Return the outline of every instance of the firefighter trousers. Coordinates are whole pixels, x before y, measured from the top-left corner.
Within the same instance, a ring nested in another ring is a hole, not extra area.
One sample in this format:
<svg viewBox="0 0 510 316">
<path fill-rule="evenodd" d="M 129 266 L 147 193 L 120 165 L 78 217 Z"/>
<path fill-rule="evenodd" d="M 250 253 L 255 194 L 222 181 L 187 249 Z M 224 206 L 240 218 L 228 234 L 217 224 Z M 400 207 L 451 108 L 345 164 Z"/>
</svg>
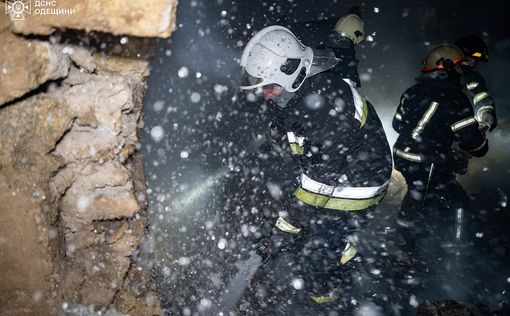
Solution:
<svg viewBox="0 0 510 316">
<path fill-rule="evenodd" d="M 285 315 L 308 315 L 315 314 L 319 311 L 337 310 L 352 295 L 356 296 L 356 279 L 360 279 L 363 270 L 361 258 L 357 252 L 362 253 L 362 243 L 359 234 L 362 229 L 367 224 L 369 210 L 349 212 L 345 211 L 335 211 L 313 207 L 301 203 L 278 217 L 270 238 L 268 247 L 272 254 L 269 260 L 259 271 L 259 281 L 256 286 L 257 295 L 267 304 L 274 313 Z"/>
</svg>

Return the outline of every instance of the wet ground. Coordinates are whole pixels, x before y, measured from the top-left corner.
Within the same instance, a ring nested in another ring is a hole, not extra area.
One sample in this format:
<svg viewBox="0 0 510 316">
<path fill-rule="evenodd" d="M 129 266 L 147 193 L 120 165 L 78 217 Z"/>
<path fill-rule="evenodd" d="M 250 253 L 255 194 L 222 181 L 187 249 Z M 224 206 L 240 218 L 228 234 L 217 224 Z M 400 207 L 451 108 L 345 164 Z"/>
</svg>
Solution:
<svg viewBox="0 0 510 316">
<path fill-rule="evenodd" d="M 352 263 L 342 267 L 359 276 L 352 288 L 343 292 L 341 301 L 332 307 L 317 306 L 316 315 L 341 315 L 345 314 L 370 315 L 415 315 L 418 305 L 427 300 L 454 299 L 466 305 L 478 315 L 506 315 L 508 311 L 510 276 L 509 236 L 506 229 L 510 221 L 509 211 L 500 204 L 480 205 L 470 214 L 464 213 L 455 226 L 442 227 L 438 225 L 431 230 L 431 235 L 424 239 L 413 241 L 416 245 L 409 254 L 395 220 L 402 192 L 398 189 L 402 184 L 396 181 L 386 199 L 372 215 L 368 225 L 359 235 L 364 245 Z M 216 304 L 225 303 L 221 298 L 235 276 L 241 263 L 249 257 L 250 244 L 257 238 L 249 231 L 258 232 L 263 225 L 259 216 L 245 214 L 254 210 L 240 210 L 239 217 L 229 213 L 224 209 L 217 212 L 212 209 L 193 210 L 189 208 L 186 215 L 176 217 L 165 224 L 167 233 L 163 242 L 169 247 L 157 246 L 156 256 L 163 259 L 160 263 L 159 287 L 163 296 L 163 305 L 169 314 L 210 315 L 223 309 L 216 309 Z M 232 315 L 300 315 L 294 311 L 276 309 L 266 304 L 271 294 L 261 298 L 248 288 L 243 296 L 237 293 L 231 295 L 240 298 L 238 305 L 230 311 Z M 244 285 L 241 281 L 236 290 L 242 290 Z M 244 218 L 243 222 L 234 222 L 240 218 Z M 290 287 L 291 283 L 279 285 Z"/>
</svg>

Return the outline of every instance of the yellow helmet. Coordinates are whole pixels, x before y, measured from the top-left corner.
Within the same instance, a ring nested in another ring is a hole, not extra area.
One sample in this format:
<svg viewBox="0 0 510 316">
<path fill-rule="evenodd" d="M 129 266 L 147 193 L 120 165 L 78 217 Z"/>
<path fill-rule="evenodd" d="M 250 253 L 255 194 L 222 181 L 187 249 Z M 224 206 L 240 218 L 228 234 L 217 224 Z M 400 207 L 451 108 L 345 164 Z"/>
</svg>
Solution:
<svg viewBox="0 0 510 316">
<path fill-rule="evenodd" d="M 443 43 L 445 44 L 440 44 L 433 47 L 430 50 L 427 54 L 423 62 L 422 72 L 427 72 L 441 69 L 445 69 L 445 64 L 451 62 L 453 66 L 466 59 L 463 52 L 456 46 L 448 43 Z"/>
<path fill-rule="evenodd" d="M 335 24 L 334 30 L 338 33 L 351 39 L 355 43 L 353 44 L 358 44 L 364 40 L 365 36 L 364 27 L 364 23 L 358 15 L 354 14 L 348 14 L 337 21 L 336 26 Z"/>
</svg>

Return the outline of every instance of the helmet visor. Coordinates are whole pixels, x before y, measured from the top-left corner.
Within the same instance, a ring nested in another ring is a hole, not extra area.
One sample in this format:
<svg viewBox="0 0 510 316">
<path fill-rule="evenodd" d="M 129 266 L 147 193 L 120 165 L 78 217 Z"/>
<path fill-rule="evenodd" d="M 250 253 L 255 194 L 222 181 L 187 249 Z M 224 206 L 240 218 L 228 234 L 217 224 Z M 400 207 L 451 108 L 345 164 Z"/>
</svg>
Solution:
<svg viewBox="0 0 510 316">
<path fill-rule="evenodd" d="M 306 77 L 311 77 L 317 74 L 328 70 L 335 67 L 339 63 L 339 59 L 335 57 L 334 53 L 328 50 L 313 49 L 314 54 L 313 56 L 312 67 L 310 73 Z"/>
</svg>

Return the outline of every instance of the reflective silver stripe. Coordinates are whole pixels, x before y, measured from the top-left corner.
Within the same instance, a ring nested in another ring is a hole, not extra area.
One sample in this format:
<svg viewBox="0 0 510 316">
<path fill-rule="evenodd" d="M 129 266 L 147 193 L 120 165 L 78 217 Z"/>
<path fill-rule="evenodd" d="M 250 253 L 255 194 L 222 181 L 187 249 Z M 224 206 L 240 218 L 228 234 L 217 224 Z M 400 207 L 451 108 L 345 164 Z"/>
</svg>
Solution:
<svg viewBox="0 0 510 316">
<path fill-rule="evenodd" d="M 389 180 L 382 185 L 374 187 L 335 187 L 332 197 L 348 198 L 355 199 L 365 199 L 374 197 L 380 194 L 386 190 L 389 184 Z"/>
<path fill-rule="evenodd" d="M 422 159 L 421 155 L 412 153 L 409 153 L 399 149 L 394 148 L 394 153 L 398 156 L 400 157 L 411 161 L 420 162 L 422 161 Z"/>
<path fill-rule="evenodd" d="M 459 130 L 477 122 L 475 118 L 474 117 L 470 117 L 459 121 L 451 125 L 451 128 L 453 132 L 455 132 Z"/>
<path fill-rule="evenodd" d="M 486 92 L 481 92 L 474 96 L 473 102 L 475 105 L 482 100 L 489 96 L 490 95 Z"/>
<path fill-rule="evenodd" d="M 353 80 L 347 78 L 343 78 L 344 81 L 348 83 L 351 87 L 356 88 L 357 85 L 356 84 Z"/>
<path fill-rule="evenodd" d="M 304 174 L 301 175 L 301 187 L 306 190 L 315 193 L 331 197 L 351 199 L 366 199 L 374 197 L 380 194 L 386 190 L 389 184 L 389 181 L 386 181 L 383 185 L 379 186 L 371 187 L 344 187 L 338 186 L 336 187 L 327 185 L 316 181 L 310 178 Z"/>
<path fill-rule="evenodd" d="M 294 226 L 289 223 L 286 221 L 280 216 L 278 218 L 275 226 L 281 230 L 285 232 L 295 234 L 299 233 L 302 229 Z"/>
<path fill-rule="evenodd" d="M 363 100 L 361 96 L 357 90 L 355 85 L 353 81 L 349 79 L 344 78 L 343 80 L 348 83 L 351 89 L 355 106 L 355 119 L 359 121 L 359 122 L 363 122 Z"/>
<path fill-rule="evenodd" d="M 472 83 L 468 83 L 466 86 L 466 87 L 468 90 L 472 90 L 478 86 L 479 84 L 479 82 L 470 82 Z"/>
<path fill-rule="evenodd" d="M 487 106 L 483 106 L 478 109 L 478 112 L 484 112 L 490 110 L 494 111 L 494 107 L 490 105 L 485 105 Z"/>
<path fill-rule="evenodd" d="M 475 118 L 478 122 L 481 122 L 481 117 L 483 113 L 489 111 L 494 112 L 494 110 L 495 110 L 493 106 L 487 105 L 488 106 L 484 106 L 480 107 L 476 113 Z"/>
<path fill-rule="evenodd" d="M 402 119 L 402 115 L 400 113 L 396 113 L 395 115 L 395 119 L 399 120 L 400 122 Z"/>
<path fill-rule="evenodd" d="M 416 127 L 413 131 L 412 134 L 412 138 L 417 139 L 418 137 L 421 133 L 426 125 L 430 120 L 432 116 L 435 112 L 436 111 L 439 104 L 438 102 L 432 101 L 430 105 L 426 112 L 424 114 L 422 118 L 418 123 Z"/>
<path fill-rule="evenodd" d="M 287 138 L 289 143 L 295 143 L 302 147 L 303 145 L 304 147 L 304 141 L 305 137 L 296 136 L 294 133 L 295 132 L 287 132 Z"/>
</svg>

